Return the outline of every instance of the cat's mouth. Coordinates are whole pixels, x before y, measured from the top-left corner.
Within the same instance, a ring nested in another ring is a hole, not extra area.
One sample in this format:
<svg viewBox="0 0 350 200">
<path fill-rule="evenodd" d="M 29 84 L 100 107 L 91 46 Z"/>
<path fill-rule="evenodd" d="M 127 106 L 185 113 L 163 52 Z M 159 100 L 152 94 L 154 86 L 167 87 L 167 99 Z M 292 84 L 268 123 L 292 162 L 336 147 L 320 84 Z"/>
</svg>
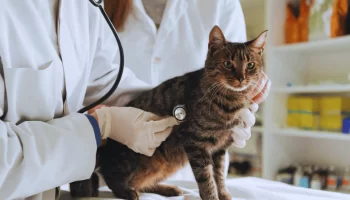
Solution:
<svg viewBox="0 0 350 200">
<path fill-rule="evenodd" d="M 247 89 L 249 85 L 247 85 L 240 87 L 236 87 L 226 84 L 225 85 L 226 87 L 231 90 L 236 92 L 240 92 L 246 90 Z"/>
</svg>

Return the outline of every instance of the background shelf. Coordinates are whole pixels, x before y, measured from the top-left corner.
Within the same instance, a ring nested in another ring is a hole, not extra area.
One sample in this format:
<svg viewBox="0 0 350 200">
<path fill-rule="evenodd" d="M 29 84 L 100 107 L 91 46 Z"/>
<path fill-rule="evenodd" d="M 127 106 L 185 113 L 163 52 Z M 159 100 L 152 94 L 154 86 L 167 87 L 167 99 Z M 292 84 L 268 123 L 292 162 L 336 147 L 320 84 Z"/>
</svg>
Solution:
<svg viewBox="0 0 350 200">
<path fill-rule="evenodd" d="M 282 45 L 272 46 L 273 50 L 276 52 L 284 52 L 289 53 L 293 52 L 302 53 L 313 53 L 311 54 L 317 53 L 335 51 L 340 51 L 349 50 L 350 48 L 350 37 L 348 36 L 344 36 L 342 37 L 337 38 L 333 38 L 317 41 L 313 41 L 301 43 Z"/>
<path fill-rule="evenodd" d="M 297 93 L 345 93 L 349 92 L 350 94 L 350 84 L 342 84 L 344 85 L 339 84 L 336 84 L 332 85 L 322 85 L 302 86 L 298 86 L 284 87 L 272 88 L 272 92 L 279 93 L 290 93 L 288 94 Z"/>
<path fill-rule="evenodd" d="M 291 128 L 288 128 L 284 129 L 277 129 L 272 131 L 273 134 L 276 134 L 288 136 L 302 137 L 315 138 L 325 139 L 334 140 L 346 140 L 350 141 L 350 134 L 343 134 L 339 132 L 335 132 L 317 131 L 311 131 L 296 129 Z"/>
</svg>

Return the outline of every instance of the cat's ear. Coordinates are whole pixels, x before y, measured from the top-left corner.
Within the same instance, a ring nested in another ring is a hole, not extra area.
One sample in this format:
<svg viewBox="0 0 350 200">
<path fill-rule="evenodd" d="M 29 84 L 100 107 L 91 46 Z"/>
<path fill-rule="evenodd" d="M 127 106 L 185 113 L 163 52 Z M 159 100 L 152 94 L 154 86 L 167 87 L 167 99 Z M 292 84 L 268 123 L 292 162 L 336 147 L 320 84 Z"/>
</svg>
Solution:
<svg viewBox="0 0 350 200">
<path fill-rule="evenodd" d="M 209 42 L 208 47 L 210 50 L 212 46 L 220 45 L 221 43 L 221 45 L 226 43 L 226 40 L 223 33 L 219 27 L 215 25 L 210 32 L 209 37 Z"/>
<path fill-rule="evenodd" d="M 256 38 L 249 42 L 250 47 L 257 50 L 260 55 L 263 53 L 265 44 L 266 43 L 267 35 L 267 30 L 264 31 Z"/>
</svg>

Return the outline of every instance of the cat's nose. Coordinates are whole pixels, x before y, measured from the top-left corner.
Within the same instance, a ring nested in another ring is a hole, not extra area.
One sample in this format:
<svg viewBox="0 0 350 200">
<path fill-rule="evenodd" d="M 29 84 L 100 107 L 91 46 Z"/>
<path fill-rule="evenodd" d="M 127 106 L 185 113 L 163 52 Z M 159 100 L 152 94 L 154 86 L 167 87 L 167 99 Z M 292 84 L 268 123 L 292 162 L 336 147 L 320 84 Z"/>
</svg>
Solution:
<svg viewBox="0 0 350 200">
<path fill-rule="evenodd" d="M 244 78 L 244 77 L 242 77 L 238 79 L 241 84 L 245 79 Z"/>
</svg>

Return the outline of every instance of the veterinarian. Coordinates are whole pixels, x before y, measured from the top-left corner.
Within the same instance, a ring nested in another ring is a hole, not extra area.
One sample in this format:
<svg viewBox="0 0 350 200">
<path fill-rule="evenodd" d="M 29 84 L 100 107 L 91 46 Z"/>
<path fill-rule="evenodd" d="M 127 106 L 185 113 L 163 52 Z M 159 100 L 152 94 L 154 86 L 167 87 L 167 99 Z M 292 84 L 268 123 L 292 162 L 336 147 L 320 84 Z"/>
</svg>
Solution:
<svg viewBox="0 0 350 200">
<path fill-rule="evenodd" d="M 112 138 L 145 155 L 151 156 L 158 145 L 164 141 L 177 121 L 173 117 L 162 118 L 138 109 L 122 107 L 141 91 L 148 89 L 160 81 L 188 70 L 203 63 L 204 41 L 193 40 L 183 37 L 184 34 L 194 34 L 193 38 L 205 34 L 207 23 L 203 28 L 197 12 L 216 10 L 204 19 L 208 19 L 214 17 L 215 21 L 206 22 L 222 24 L 227 32 L 231 29 L 239 30 L 243 28 L 242 19 L 232 22 L 223 19 L 235 19 L 234 12 L 243 17 L 237 2 L 231 5 L 228 0 L 216 5 L 204 5 L 196 8 L 185 0 L 170 1 L 166 20 L 160 38 L 152 51 L 159 66 L 155 67 L 156 63 L 149 64 L 146 56 L 139 52 L 145 47 L 137 46 L 134 50 L 135 40 L 139 40 L 139 45 L 145 44 L 150 52 L 152 44 L 146 45 L 147 41 L 152 43 L 153 39 L 148 40 L 147 31 L 153 31 L 145 28 L 151 27 L 151 23 L 147 24 L 140 11 L 136 7 L 134 12 L 138 12 L 139 20 L 129 18 L 130 24 L 135 23 L 136 29 L 123 34 L 123 44 L 131 43 L 131 46 L 125 44 L 127 55 L 126 59 L 142 80 L 138 79 L 130 69 L 125 68 L 123 78 L 116 92 L 104 104 L 112 107 L 102 116 L 75 113 L 84 105 L 94 102 L 108 91 L 115 79 L 118 72 L 119 54 L 114 37 L 100 12 L 87 1 L 55 0 L 12 0 L 10 1 L 1 1 L 0 12 L 0 132 L 0 199 L 8 200 L 17 199 L 35 200 L 44 199 L 55 199 L 58 194 L 56 187 L 75 181 L 89 178 L 94 169 L 96 150 L 103 138 Z M 250 137 L 250 129 L 255 119 L 253 113 L 245 108 L 241 113 L 248 126 L 237 130 L 234 136 L 240 145 Z M 189 49 L 194 50 L 194 46 L 198 46 L 198 53 L 187 51 L 189 66 L 184 62 L 177 62 L 176 67 L 170 64 L 185 55 L 183 44 L 187 44 Z M 262 101 L 268 91 L 263 89 L 268 79 L 264 79 L 255 93 L 263 96 L 256 101 Z M 244 39 L 243 33 L 231 33 L 233 40 Z M 184 32 L 190 24 L 196 27 L 196 32 Z M 178 44 L 178 55 L 173 51 Z M 185 8 L 190 9 L 189 13 L 184 12 Z M 163 61 L 169 64 L 166 69 Z M 160 54 L 165 50 L 169 54 Z M 149 127 L 145 133 L 144 126 Z M 130 34 L 129 39 L 125 34 Z M 200 5 L 199 1 L 193 1 Z M 130 58 L 136 62 L 130 62 Z"/>
<path fill-rule="evenodd" d="M 209 32 L 215 24 L 219 25 L 227 40 L 231 41 L 244 42 L 247 40 L 246 35 L 246 30 L 244 17 L 239 0 L 222 0 L 218 1 L 208 0 L 180 0 L 176 1 L 172 0 L 105 0 L 105 8 L 107 13 L 117 29 L 123 43 L 125 51 L 125 60 L 126 64 L 140 79 L 149 84 L 155 86 L 168 79 L 203 67 L 208 47 Z M 169 179 L 182 180 L 195 180 L 192 170 L 189 163 L 184 169 L 180 170 L 173 176 Z M 250 139 L 250 131 L 244 134 L 236 134 L 235 146 L 243 148 L 245 145 L 245 139 Z M 229 160 L 227 153 L 226 165 L 228 173 Z M 253 107 L 257 109 L 257 103 Z"/>
</svg>

